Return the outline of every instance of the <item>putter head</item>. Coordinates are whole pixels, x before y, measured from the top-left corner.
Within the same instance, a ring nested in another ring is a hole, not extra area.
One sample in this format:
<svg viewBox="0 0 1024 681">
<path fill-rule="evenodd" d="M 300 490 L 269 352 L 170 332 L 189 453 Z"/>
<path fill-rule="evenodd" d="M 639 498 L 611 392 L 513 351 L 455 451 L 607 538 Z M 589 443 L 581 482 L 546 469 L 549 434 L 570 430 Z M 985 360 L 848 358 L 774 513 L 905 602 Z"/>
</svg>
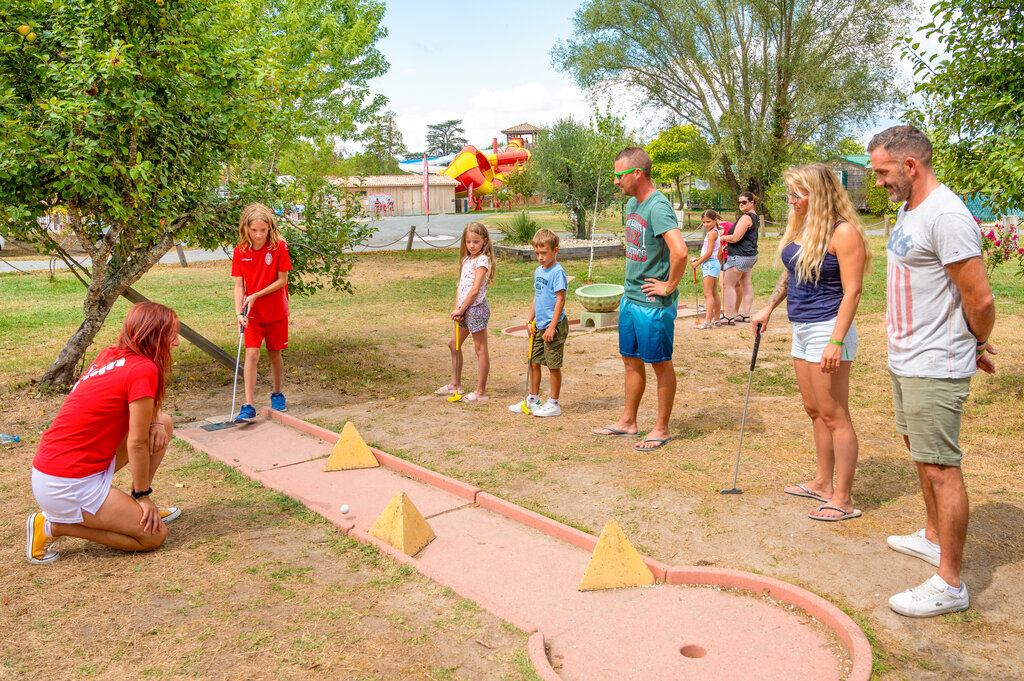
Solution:
<svg viewBox="0 0 1024 681">
<path fill-rule="evenodd" d="M 449 402 L 457 402 L 462 400 L 463 396 L 462 394 L 456 393 L 456 394 L 448 397 L 447 400 Z"/>
<path fill-rule="evenodd" d="M 726 495 L 727 494 L 742 494 L 742 489 L 734 487 L 732 488 L 724 489 L 720 491 L 720 494 Z"/>
<path fill-rule="evenodd" d="M 234 427 L 238 424 L 233 422 L 228 421 L 203 425 L 199 427 L 205 431 L 211 432 Z"/>
</svg>

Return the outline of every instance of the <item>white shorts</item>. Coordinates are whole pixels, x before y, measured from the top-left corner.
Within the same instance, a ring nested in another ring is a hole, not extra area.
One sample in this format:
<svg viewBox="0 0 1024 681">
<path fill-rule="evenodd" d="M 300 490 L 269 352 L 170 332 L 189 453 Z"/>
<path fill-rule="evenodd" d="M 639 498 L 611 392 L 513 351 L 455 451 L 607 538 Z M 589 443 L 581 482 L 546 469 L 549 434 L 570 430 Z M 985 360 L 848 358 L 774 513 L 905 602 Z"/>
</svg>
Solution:
<svg viewBox="0 0 1024 681">
<path fill-rule="evenodd" d="M 41 472 L 33 467 L 31 479 L 33 493 L 46 520 L 64 524 L 77 524 L 83 521 L 83 511 L 94 515 L 100 509 L 110 492 L 116 464 L 115 456 L 106 470 L 81 478 L 68 478 L 49 475 Z"/>
<path fill-rule="evenodd" d="M 837 317 L 821 322 L 792 322 L 793 332 L 791 354 L 794 358 L 801 359 L 815 364 L 820 362 L 825 348 L 828 344 L 836 323 Z M 857 350 L 858 340 L 855 324 L 852 324 L 844 339 L 840 357 L 840 361 L 853 361 Z"/>
</svg>

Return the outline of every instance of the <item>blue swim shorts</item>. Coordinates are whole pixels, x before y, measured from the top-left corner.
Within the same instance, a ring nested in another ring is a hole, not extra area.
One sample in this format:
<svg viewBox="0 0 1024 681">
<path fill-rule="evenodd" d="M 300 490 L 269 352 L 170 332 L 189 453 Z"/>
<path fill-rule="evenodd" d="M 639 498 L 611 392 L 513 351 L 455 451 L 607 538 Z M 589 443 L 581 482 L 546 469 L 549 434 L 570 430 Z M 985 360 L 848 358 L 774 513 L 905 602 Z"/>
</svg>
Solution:
<svg viewBox="0 0 1024 681">
<path fill-rule="evenodd" d="M 641 306 L 631 302 L 624 296 L 620 303 L 618 324 L 619 338 L 619 353 L 625 357 L 637 357 L 649 364 L 664 362 L 672 359 L 674 336 L 674 324 L 677 314 L 676 304 L 663 308 Z"/>
<path fill-rule="evenodd" d="M 721 263 L 717 258 L 713 257 L 701 264 L 702 270 L 702 277 L 719 277 L 721 270 Z"/>
</svg>

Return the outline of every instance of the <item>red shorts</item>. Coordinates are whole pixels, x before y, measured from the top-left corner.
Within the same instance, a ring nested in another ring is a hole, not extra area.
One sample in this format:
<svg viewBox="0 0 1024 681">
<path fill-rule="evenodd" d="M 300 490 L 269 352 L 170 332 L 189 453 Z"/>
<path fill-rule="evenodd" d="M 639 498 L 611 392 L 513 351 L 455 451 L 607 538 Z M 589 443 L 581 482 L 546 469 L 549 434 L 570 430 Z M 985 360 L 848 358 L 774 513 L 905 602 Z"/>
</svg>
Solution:
<svg viewBox="0 0 1024 681">
<path fill-rule="evenodd" d="M 288 317 L 273 322 L 264 323 L 251 319 L 246 327 L 244 332 L 246 348 L 260 348 L 265 338 L 267 350 L 282 350 L 288 347 Z"/>
</svg>

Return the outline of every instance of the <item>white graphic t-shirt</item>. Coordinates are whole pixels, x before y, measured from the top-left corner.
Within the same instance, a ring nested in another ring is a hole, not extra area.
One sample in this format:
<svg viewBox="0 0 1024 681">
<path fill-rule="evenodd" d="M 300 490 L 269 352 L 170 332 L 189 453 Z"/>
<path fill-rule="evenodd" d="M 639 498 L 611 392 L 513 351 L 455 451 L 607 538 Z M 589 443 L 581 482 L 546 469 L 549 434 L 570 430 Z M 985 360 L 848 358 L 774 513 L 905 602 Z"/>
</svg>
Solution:
<svg viewBox="0 0 1024 681">
<path fill-rule="evenodd" d="M 971 377 L 977 372 L 975 353 L 976 340 L 968 328 L 960 293 L 944 269 L 946 265 L 980 256 L 982 252 L 980 229 L 962 200 L 944 185 L 940 185 L 913 211 L 901 206 L 887 246 L 887 306 L 888 368 L 898 376 L 950 379 Z"/>
<path fill-rule="evenodd" d="M 461 305 L 472 287 L 474 282 L 477 269 L 481 267 L 490 269 L 488 256 L 480 254 L 475 258 L 469 256 L 465 257 L 463 261 L 457 291 L 457 304 Z M 475 301 L 471 305 L 481 304 L 485 300 L 488 283 L 488 278 L 486 274 Z"/>
</svg>

